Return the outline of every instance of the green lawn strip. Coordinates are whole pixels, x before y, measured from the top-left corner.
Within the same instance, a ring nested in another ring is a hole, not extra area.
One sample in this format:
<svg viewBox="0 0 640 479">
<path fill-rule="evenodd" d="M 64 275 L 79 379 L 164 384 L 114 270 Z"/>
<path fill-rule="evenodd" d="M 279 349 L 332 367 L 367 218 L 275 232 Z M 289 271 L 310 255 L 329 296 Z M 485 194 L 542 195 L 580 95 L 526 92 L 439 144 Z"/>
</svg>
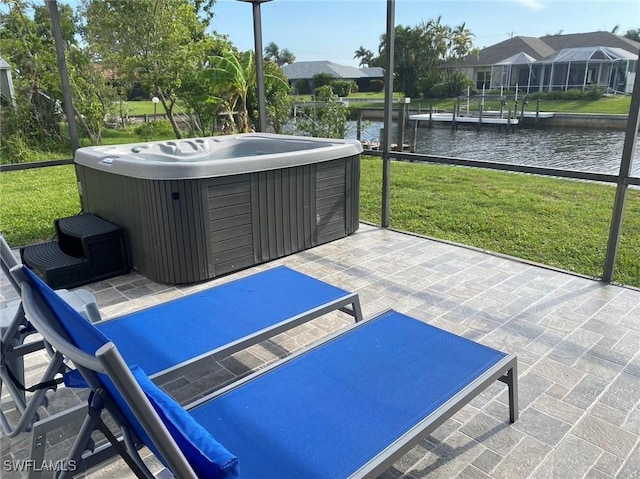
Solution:
<svg viewBox="0 0 640 479">
<path fill-rule="evenodd" d="M 154 109 L 154 103 L 150 100 L 136 100 L 134 101 L 129 101 L 123 104 L 123 110 L 127 112 L 130 116 L 133 115 L 137 116 L 148 115 L 150 120 L 153 120 L 154 111 L 159 118 L 166 113 L 163 106 L 161 103 L 157 103 Z M 184 107 L 185 109 L 183 101 L 178 100 L 175 105 L 173 111 L 174 113 L 183 113 Z M 116 111 L 119 111 L 119 106 L 116 106 Z"/>
<path fill-rule="evenodd" d="M 640 191 L 633 190 L 628 193 L 622 228 L 622 232 L 616 266 L 614 273 L 617 281 L 635 286 L 640 287 Z"/>
<path fill-rule="evenodd" d="M 629 114 L 631 96 L 610 96 L 591 101 L 583 100 L 550 100 L 542 99 L 540 103 L 540 111 L 564 113 L 620 114 Z M 411 105 L 412 111 L 419 109 L 423 113 L 428 113 L 431 106 L 439 110 L 452 110 L 456 104 L 457 99 L 441 99 L 427 100 L 412 100 Z M 500 102 L 496 100 L 485 100 L 484 110 L 500 110 Z M 525 111 L 535 112 L 537 108 L 537 101 L 531 98 L 525 106 Z M 479 108 L 477 96 L 469 103 L 469 110 L 476 113 Z M 507 98 L 508 102 L 505 111 L 514 107 L 514 98 L 512 94 Z M 466 112 L 467 101 L 463 99 L 460 104 L 461 112 Z M 518 111 L 522 108 L 522 96 L 519 96 Z"/>
<path fill-rule="evenodd" d="M 602 273 L 615 190 L 612 186 L 526 175 L 447 166 L 393 162 L 391 173 L 390 226 L 394 228 L 461 243 L 600 278 Z M 616 281 L 640 286 L 640 270 L 637 259 L 640 255 L 640 191 L 629 191 L 624 233 L 616 273 Z M 377 159 L 364 159 L 362 164 L 361 195 L 361 212 L 363 220 L 379 224 L 381 201 L 381 162 Z"/>
<path fill-rule="evenodd" d="M 77 189 L 75 171 L 72 165 L 61 166 L 19 171 L 0 173 L 0 232 L 4 235 L 11 246 L 19 246 L 49 239 L 53 237 L 54 233 L 53 223 L 54 219 L 73 215 L 79 213 L 80 205 Z"/>
<path fill-rule="evenodd" d="M 473 246 L 596 277 L 601 277 L 615 190 L 612 186 L 520 174 L 490 171 L 460 167 L 398 162 L 392 162 L 390 227 Z M 0 173 L 0 230 L 13 247 L 52 238 L 54 219 L 75 214 L 80 210 L 74 167 L 64 166 Z M 629 190 L 615 277 L 616 282 L 640 286 L 640 191 Z M 381 192 L 381 160 L 365 156 L 362 162 L 361 189 L 361 220 L 380 224 Z"/>
</svg>

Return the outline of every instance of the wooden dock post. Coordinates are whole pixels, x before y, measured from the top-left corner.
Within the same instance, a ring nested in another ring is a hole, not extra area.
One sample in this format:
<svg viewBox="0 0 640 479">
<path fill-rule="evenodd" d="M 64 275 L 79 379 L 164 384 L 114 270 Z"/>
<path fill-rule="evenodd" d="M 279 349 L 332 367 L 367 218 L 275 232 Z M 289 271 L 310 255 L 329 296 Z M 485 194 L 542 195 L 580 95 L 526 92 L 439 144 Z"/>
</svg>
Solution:
<svg viewBox="0 0 640 479">
<path fill-rule="evenodd" d="M 455 131 L 456 127 L 456 111 L 460 104 L 460 99 L 458 98 L 457 104 L 454 104 L 452 116 L 452 131 Z"/>
<path fill-rule="evenodd" d="M 397 146 L 397 151 L 403 151 L 404 143 L 405 130 L 406 118 L 407 117 L 406 112 L 411 99 L 406 97 L 400 100 L 399 106 L 398 121 Z"/>
<path fill-rule="evenodd" d="M 482 102 L 479 106 L 479 116 L 477 126 L 477 131 L 480 132 L 482 127 L 483 106 Z"/>
<path fill-rule="evenodd" d="M 413 134 L 411 146 L 410 150 L 411 154 L 416 152 L 417 141 L 418 125 L 418 120 L 415 120 L 414 123 Z"/>
<path fill-rule="evenodd" d="M 524 117 L 525 106 L 527 103 L 527 96 L 525 95 L 522 101 L 521 111 L 519 120 L 522 121 L 523 121 Z"/>
<path fill-rule="evenodd" d="M 537 122 L 539 118 L 540 109 L 541 99 L 537 99 L 536 114 L 536 116 L 535 121 Z"/>
<path fill-rule="evenodd" d="M 506 132 L 508 135 L 511 124 L 511 108 L 509 108 L 508 112 L 507 125 Z"/>
</svg>

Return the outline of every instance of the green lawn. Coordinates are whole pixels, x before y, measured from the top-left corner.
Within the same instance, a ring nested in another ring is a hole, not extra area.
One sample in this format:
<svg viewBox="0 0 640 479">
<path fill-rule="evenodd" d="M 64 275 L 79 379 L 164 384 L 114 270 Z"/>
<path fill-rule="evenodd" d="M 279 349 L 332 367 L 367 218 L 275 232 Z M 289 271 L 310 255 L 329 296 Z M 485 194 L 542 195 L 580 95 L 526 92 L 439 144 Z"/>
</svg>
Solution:
<svg viewBox="0 0 640 479">
<path fill-rule="evenodd" d="M 593 101 L 581 100 L 541 100 L 540 111 L 548 111 L 562 113 L 587 113 L 610 114 L 629 114 L 631 97 L 618 95 L 605 97 Z M 412 99 L 410 107 L 412 111 L 419 110 L 426 113 L 432 105 L 435 109 L 452 111 L 457 102 L 456 98 L 448 99 Z M 381 101 L 385 98 L 382 93 L 356 93 L 348 96 L 346 100 L 358 100 L 351 103 L 352 106 L 360 108 L 383 108 Z M 485 105 L 485 110 L 500 110 L 500 102 L 496 100 L 486 100 Z M 537 105 L 535 100 L 529 100 L 525 107 L 525 111 L 536 111 Z M 477 99 L 471 99 L 470 110 L 477 111 L 479 107 Z M 514 98 L 512 93 L 508 98 L 507 109 L 514 106 Z M 310 95 L 296 97 L 306 101 L 310 101 Z M 461 109 L 466 108 L 466 101 L 461 101 Z M 393 98 L 401 98 L 403 94 L 395 93 Z M 521 109 L 522 95 L 517 109 Z M 360 100 L 371 100 L 370 104 Z"/>
<path fill-rule="evenodd" d="M 73 165 L 69 165 L 0 173 L 0 230 L 11 246 L 17 246 L 49 239 L 54 235 L 53 220 L 57 218 L 74 215 L 80 211 L 80 204 L 76 182 L 75 171 Z"/>
<path fill-rule="evenodd" d="M 540 107 L 540 111 L 548 111 L 562 113 L 587 113 L 610 114 L 628 114 L 631 100 L 631 96 L 610 96 L 591 101 L 581 100 L 541 100 Z M 423 112 L 427 112 L 431 106 L 443 110 L 452 110 L 457 101 L 456 99 L 448 99 L 444 100 L 418 100 L 410 102 L 412 110 L 420 108 Z M 487 100 L 485 103 L 485 110 L 500 110 L 500 102 L 495 100 Z M 526 111 L 536 111 L 536 100 L 529 100 L 525 108 Z M 514 99 L 512 95 L 508 99 L 507 108 L 513 108 Z M 474 111 L 478 111 L 478 103 L 473 101 L 470 105 L 470 109 Z M 466 101 L 461 101 L 461 109 L 466 108 Z M 519 103 L 518 111 L 521 107 L 521 103 Z"/>
<path fill-rule="evenodd" d="M 527 175 L 448 166 L 393 162 L 391 174 L 390 227 L 461 243 L 596 277 L 602 273 L 615 190 L 610 186 Z M 616 281 L 640 287 L 640 191 L 630 190 L 628 197 L 620 251 L 616 269 Z M 361 219 L 379 224 L 381 212 L 381 160 L 370 158 L 362 161 L 361 198 Z"/>
<path fill-rule="evenodd" d="M 135 101 L 129 101 L 124 104 L 125 111 L 128 111 L 129 115 L 141 116 L 145 114 L 152 118 L 155 112 L 158 116 L 165 114 L 164 109 L 161 103 L 158 102 L 154 111 L 154 103 L 150 100 L 137 100 Z M 181 101 L 177 101 L 173 112 L 180 112 L 180 110 L 184 105 Z"/>
<path fill-rule="evenodd" d="M 590 183 L 460 167 L 393 162 L 391 174 L 391 227 L 465 244 L 596 277 L 601 276 L 614 197 L 614 187 Z M 0 173 L 0 229 L 12 246 L 24 245 L 53 237 L 53 219 L 76 214 L 80 208 L 73 165 Z M 616 267 L 616 281 L 640 287 L 640 191 L 630 190 L 628 197 L 619 257 Z M 381 160 L 365 157 L 362 162 L 361 193 L 361 220 L 379 224 L 381 203 Z"/>
</svg>

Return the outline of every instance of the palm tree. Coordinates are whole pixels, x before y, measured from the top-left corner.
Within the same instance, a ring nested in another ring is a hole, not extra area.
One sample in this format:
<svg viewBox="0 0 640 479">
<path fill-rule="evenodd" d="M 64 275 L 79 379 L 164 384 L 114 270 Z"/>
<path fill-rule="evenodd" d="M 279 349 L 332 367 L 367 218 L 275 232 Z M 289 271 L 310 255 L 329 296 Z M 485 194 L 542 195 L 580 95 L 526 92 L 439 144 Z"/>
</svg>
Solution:
<svg viewBox="0 0 640 479">
<path fill-rule="evenodd" d="M 276 62 L 279 67 L 281 67 L 287 64 L 291 64 L 295 62 L 295 57 L 293 53 L 287 49 L 283 49 L 278 57 Z"/>
<path fill-rule="evenodd" d="M 256 72 L 253 52 L 249 51 L 242 53 L 226 50 L 222 55 L 211 57 L 209 61 L 210 69 L 204 71 L 205 78 L 212 87 L 210 102 L 221 104 L 228 112 L 232 124 L 236 123 L 236 130 L 242 133 L 248 133 L 249 127 L 248 96 L 251 90 L 256 84 Z M 264 74 L 265 83 L 272 89 L 283 89 L 288 92 L 288 84 L 285 77 L 279 76 L 282 72 L 278 69 L 278 74 L 269 73 L 267 68 Z M 234 123 L 233 114 L 234 109 L 238 110 L 236 121 Z"/>
<path fill-rule="evenodd" d="M 361 45 L 358 50 L 356 50 L 353 59 L 359 58 L 360 60 L 359 66 L 371 66 L 373 58 L 373 54 L 370 50 L 366 49 Z"/>
<path fill-rule="evenodd" d="M 263 57 L 265 61 L 272 61 L 276 63 L 280 55 L 279 46 L 273 42 L 270 42 L 264 49 L 264 57 Z"/>
<path fill-rule="evenodd" d="M 247 96 L 251 85 L 255 83 L 255 65 L 252 51 L 236 54 L 227 50 L 220 56 L 211 57 L 209 61 L 211 68 L 206 71 L 208 78 L 213 86 L 213 99 L 224 103 L 228 110 L 231 117 L 235 108 L 239 108 L 236 124 L 238 131 L 245 133 L 249 132 L 247 102 Z"/>
<path fill-rule="evenodd" d="M 291 64 L 295 62 L 295 57 L 292 52 L 287 49 L 280 51 L 279 47 L 274 42 L 270 42 L 264 49 L 264 57 L 263 57 L 265 61 L 271 61 L 275 63 L 280 67 L 287 64 Z"/>
<path fill-rule="evenodd" d="M 459 60 L 473 50 L 473 35 L 470 30 L 466 27 L 466 23 L 463 22 L 462 24 L 456 27 L 452 30 L 451 47 L 452 45 L 451 51 L 452 57 Z"/>
</svg>

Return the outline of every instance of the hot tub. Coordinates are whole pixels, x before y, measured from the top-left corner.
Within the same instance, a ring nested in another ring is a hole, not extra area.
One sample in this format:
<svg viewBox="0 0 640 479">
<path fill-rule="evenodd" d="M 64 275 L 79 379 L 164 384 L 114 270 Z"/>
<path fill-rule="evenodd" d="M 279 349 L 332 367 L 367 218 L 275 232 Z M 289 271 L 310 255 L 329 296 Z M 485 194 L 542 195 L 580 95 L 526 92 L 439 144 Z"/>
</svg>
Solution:
<svg viewBox="0 0 640 479">
<path fill-rule="evenodd" d="M 166 283 L 184 283 L 200 281 L 284 256 L 355 233 L 359 224 L 359 182 L 361 145 L 355 140 L 323 139 L 259 133 L 122 145 L 79 148 L 74 155 L 83 208 L 123 227 L 127 234 L 133 267 L 149 278 Z"/>
</svg>

